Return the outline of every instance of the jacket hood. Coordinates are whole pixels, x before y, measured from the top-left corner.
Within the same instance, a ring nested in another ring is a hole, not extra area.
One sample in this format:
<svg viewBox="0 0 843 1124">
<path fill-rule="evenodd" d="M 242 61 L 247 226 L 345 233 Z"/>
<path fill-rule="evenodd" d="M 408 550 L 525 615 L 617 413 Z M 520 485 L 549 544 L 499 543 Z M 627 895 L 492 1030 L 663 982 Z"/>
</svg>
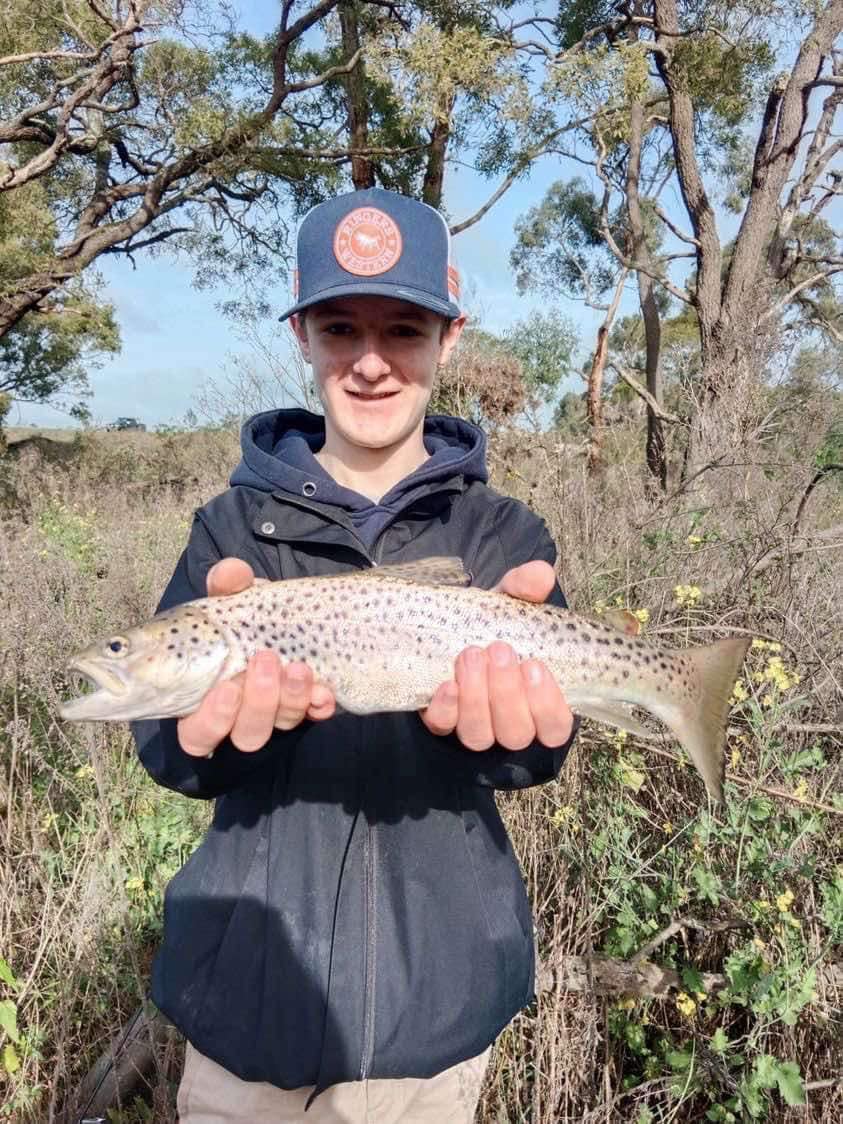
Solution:
<svg viewBox="0 0 843 1124">
<path fill-rule="evenodd" d="M 241 432 L 242 459 L 229 480 L 232 486 L 242 485 L 273 493 L 280 491 L 359 512 L 373 505 L 370 499 L 338 484 L 322 467 L 314 456 L 325 442 L 324 417 L 302 409 L 284 409 L 264 412 L 254 416 L 245 423 Z M 480 428 L 462 419 L 441 415 L 427 417 L 424 424 L 424 444 L 431 457 L 380 499 L 378 507 L 394 509 L 410 501 L 421 489 L 458 475 L 467 483 L 474 481 L 486 482 L 488 475 L 485 462 L 485 435 Z"/>
</svg>

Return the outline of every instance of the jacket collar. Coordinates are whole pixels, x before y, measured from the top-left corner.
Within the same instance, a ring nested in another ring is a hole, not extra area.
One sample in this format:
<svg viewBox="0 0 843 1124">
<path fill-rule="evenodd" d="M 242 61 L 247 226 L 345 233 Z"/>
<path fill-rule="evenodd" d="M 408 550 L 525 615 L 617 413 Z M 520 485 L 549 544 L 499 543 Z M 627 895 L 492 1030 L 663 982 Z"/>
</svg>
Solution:
<svg viewBox="0 0 843 1124">
<path fill-rule="evenodd" d="M 252 520 L 252 532 L 263 540 L 292 544 L 301 543 L 347 546 L 371 560 L 370 552 L 363 545 L 357 535 L 349 513 L 341 508 L 278 490 L 266 496 L 258 506 Z M 419 515 L 430 516 L 431 508 L 447 501 L 447 497 L 463 492 L 467 484 L 462 474 L 456 474 L 449 478 L 433 481 L 404 508 L 400 510 L 387 526 L 398 520 Z"/>
</svg>

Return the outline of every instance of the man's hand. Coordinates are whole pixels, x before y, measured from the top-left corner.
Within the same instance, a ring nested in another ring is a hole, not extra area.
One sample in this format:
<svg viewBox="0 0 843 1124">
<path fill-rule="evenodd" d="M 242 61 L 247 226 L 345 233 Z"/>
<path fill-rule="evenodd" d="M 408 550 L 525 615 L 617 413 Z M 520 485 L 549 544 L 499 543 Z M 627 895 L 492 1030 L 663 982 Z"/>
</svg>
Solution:
<svg viewBox="0 0 843 1124">
<path fill-rule="evenodd" d="M 312 670 L 304 663 L 294 662 L 283 665 L 276 653 L 266 650 L 251 657 L 246 671 L 212 687 L 196 712 L 177 721 L 178 738 L 183 751 L 195 756 L 209 756 L 227 736 L 242 752 L 254 752 L 267 743 L 274 729 L 291 730 L 306 717 L 317 721 L 332 717 L 335 707 L 334 695 L 327 686 L 314 681 Z M 215 564 L 207 574 L 207 591 L 209 596 L 234 594 L 248 588 L 255 580 L 251 566 L 237 558 L 226 558 Z"/>
<path fill-rule="evenodd" d="M 572 733 L 573 715 L 555 681 L 542 662 L 533 659 L 519 663 L 514 650 L 506 643 L 496 642 L 485 649 L 470 646 L 460 654 L 455 663 L 455 679 L 440 686 L 426 710 L 420 712 L 421 719 L 432 733 L 442 735 L 454 732 L 465 747 L 477 751 L 487 750 L 496 743 L 510 750 L 523 750 L 536 739 L 551 749 L 563 745 Z M 552 567 L 547 562 L 533 561 L 508 571 L 495 589 L 525 601 L 544 602 L 551 591 L 555 580 Z"/>
</svg>

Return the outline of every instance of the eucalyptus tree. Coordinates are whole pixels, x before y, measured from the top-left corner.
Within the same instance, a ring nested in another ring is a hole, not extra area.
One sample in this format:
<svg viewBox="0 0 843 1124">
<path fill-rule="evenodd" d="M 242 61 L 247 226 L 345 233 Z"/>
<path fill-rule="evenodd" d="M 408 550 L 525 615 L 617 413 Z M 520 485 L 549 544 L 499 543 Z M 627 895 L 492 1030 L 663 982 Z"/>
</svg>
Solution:
<svg viewBox="0 0 843 1124">
<path fill-rule="evenodd" d="M 782 332 L 808 330 L 840 339 L 842 327 L 836 281 L 843 267 L 839 232 L 830 221 L 841 192 L 839 112 L 843 91 L 839 38 L 843 27 L 843 0 L 826 0 L 825 4 L 758 6 L 751 2 L 635 0 L 607 10 L 603 3 L 586 0 L 560 11 L 555 55 L 547 52 L 547 96 L 582 109 L 589 121 L 556 150 L 591 167 L 597 198 L 595 220 L 618 267 L 636 275 L 645 340 L 644 361 L 649 416 L 648 462 L 655 473 L 660 465 L 653 425 L 660 415 L 663 317 L 683 306 L 697 329 L 700 368 L 689 387 L 695 401 L 686 461 L 689 475 L 721 461 L 752 431 L 755 389 Z M 728 209 L 738 218 L 736 235 L 724 239 L 723 230 Z M 636 386 L 634 373 L 616 361 L 618 372 Z M 586 50 L 571 51 L 573 42 L 587 44 Z"/>
</svg>

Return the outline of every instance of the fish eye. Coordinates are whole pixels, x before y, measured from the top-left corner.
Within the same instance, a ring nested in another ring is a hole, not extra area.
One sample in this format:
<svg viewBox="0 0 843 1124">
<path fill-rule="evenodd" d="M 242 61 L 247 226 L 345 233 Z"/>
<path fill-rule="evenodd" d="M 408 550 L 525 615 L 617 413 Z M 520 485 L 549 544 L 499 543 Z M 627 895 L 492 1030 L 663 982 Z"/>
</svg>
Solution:
<svg viewBox="0 0 843 1124">
<path fill-rule="evenodd" d="M 106 642 L 104 651 L 106 655 L 113 657 L 119 657 L 127 654 L 129 648 L 129 644 L 128 640 L 120 636 L 115 636 Z"/>
</svg>

